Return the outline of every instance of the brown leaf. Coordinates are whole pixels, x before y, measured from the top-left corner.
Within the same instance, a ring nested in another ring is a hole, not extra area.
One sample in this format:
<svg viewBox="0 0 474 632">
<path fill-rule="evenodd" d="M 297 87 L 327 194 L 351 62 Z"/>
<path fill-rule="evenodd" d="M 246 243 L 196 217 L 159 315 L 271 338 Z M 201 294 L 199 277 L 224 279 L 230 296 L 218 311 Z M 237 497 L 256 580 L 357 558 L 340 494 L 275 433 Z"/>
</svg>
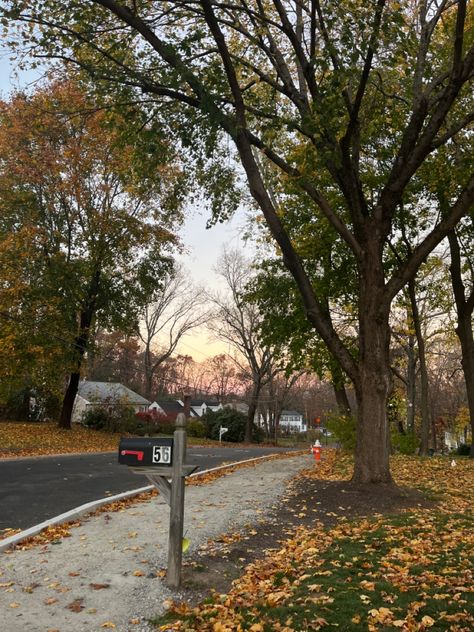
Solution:
<svg viewBox="0 0 474 632">
<path fill-rule="evenodd" d="M 75 600 L 66 606 L 66 608 L 72 611 L 77 613 L 82 611 L 84 608 L 83 603 L 82 605 L 83 599 L 81 598 Z"/>
<path fill-rule="evenodd" d="M 90 587 L 94 589 L 94 590 L 98 590 L 105 589 L 110 587 L 110 584 L 94 583 L 90 583 Z"/>
</svg>

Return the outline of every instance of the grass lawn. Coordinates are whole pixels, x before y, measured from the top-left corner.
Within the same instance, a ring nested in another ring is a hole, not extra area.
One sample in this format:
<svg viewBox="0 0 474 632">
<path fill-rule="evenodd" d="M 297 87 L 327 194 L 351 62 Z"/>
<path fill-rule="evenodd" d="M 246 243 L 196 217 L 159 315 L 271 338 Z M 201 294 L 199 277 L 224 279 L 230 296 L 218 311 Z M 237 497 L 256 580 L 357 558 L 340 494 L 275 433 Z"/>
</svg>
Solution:
<svg viewBox="0 0 474 632">
<path fill-rule="evenodd" d="M 247 630 L 254 632 L 299 632 L 330 629 L 352 632 L 402 630 L 406 631 L 469 632 L 474 630 L 474 581 L 473 577 L 474 531 L 474 461 L 457 457 L 453 467 L 449 458 L 426 459 L 396 456 L 392 461 L 392 471 L 398 485 L 421 488 L 434 501 L 429 508 L 417 508 L 390 515 L 376 514 L 361 518 L 341 517 L 330 529 L 317 522 L 313 527 L 297 527 L 291 537 L 263 559 L 250 565 L 227 594 L 215 594 L 201 605 L 174 604 L 166 616 L 155 622 L 158 629 L 224 632 Z M 322 467 L 306 472 L 303 476 L 333 481 L 347 477 L 349 458 L 332 456 Z"/>
<path fill-rule="evenodd" d="M 47 422 L 25 423 L 0 421 L 0 458 L 8 458 L 21 456 L 50 455 L 64 453 L 74 453 L 112 451 L 117 450 L 121 433 L 107 433 L 90 429 L 74 424 L 72 430 L 65 430 L 58 428 L 57 424 Z M 215 445 L 219 442 L 202 439 L 188 438 L 188 445 Z"/>
</svg>

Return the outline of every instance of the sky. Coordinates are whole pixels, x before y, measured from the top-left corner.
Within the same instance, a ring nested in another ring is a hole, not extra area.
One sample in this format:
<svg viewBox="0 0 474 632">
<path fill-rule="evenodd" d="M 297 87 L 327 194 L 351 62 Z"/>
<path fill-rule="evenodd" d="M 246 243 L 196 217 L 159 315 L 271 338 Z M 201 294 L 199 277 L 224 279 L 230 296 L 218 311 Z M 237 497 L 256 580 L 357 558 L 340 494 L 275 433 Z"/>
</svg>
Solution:
<svg viewBox="0 0 474 632">
<path fill-rule="evenodd" d="M 185 267 L 196 282 L 208 290 L 219 287 L 219 279 L 213 270 L 224 246 L 234 249 L 248 250 L 249 246 L 244 243 L 242 236 L 244 232 L 245 216 L 243 211 L 239 212 L 229 221 L 206 230 L 206 224 L 208 217 L 208 212 L 197 207 L 191 207 L 187 210 L 184 224 L 180 231 L 180 235 L 184 248 L 183 252 L 177 258 Z M 230 351 L 226 345 L 211 339 L 205 330 L 191 332 L 178 348 L 180 353 L 191 355 L 197 361 L 201 361 L 207 357 Z M 9 60 L 9 55 L 0 49 L 0 97 L 4 99 L 14 90 L 24 87 L 34 85 L 34 80 L 38 77 L 37 73 L 21 73 L 19 77 L 15 76 L 14 66 Z"/>
</svg>

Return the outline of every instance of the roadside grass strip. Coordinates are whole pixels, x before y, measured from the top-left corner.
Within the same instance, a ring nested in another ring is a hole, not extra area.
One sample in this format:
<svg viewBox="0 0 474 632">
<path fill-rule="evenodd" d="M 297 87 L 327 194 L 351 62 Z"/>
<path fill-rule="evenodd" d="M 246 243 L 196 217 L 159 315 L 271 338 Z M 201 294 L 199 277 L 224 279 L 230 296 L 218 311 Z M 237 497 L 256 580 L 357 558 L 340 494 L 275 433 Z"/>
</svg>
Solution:
<svg viewBox="0 0 474 632">
<path fill-rule="evenodd" d="M 397 629 L 406 631 L 469 632 L 474 630 L 474 533 L 473 506 L 474 461 L 459 459 L 453 468 L 448 459 L 423 459 L 395 457 L 391 468 L 399 485 L 410 484 L 430 491 L 441 499 L 434 509 L 413 509 L 390 515 L 377 515 L 354 521 L 341 518 L 333 528 L 325 531 L 321 523 L 312 528 L 298 528 L 279 550 L 248 566 L 243 576 L 235 580 L 228 595 L 214 594 L 210 599 L 196 607 L 172 603 L 166 616 L 154 622 L 159 630 L 228 632 L 248 630 L 252 632 L 301 632 L 333 628 L 343 631 L 359 631 L 380 632 Z M 305 472 L 306 476 L 333 477 L 337 475 L 339 466 L 346 475 L 347 457 L 332 457 L 323 468 Z"/>
</svg>

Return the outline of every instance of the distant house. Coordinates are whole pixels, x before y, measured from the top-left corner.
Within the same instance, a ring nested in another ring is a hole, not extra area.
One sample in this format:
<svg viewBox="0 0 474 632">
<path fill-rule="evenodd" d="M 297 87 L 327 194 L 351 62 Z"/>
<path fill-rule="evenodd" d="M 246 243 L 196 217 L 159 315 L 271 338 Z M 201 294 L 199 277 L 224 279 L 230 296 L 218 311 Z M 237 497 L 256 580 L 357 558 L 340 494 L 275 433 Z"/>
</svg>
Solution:
<svg viewBox="0 0 474 632">
<path fill-rule="evenodd" d="M 307 430 L 307 426 L 305 422 L 302 414 L 294 410 L 283 410 L 280 417 L 279 426 L 282 431 L 293 432 L 304 432 Z M 255 422 L 260 426 L 264 426 L 264 417 L 260 412 L 255 418 Z"/>
<path fill-rule="evenodd" d="M 303 415 L 297 411 L 293 410 L 283 410 L 280 417 L 280 427 L 282 430 L 285 429 L 291 432 L 305 432 L 307 429 L 306 423 L 304 422 Z"/>
<path fill-rule="evenodd" d="M 184 413 L 184 405 L 180 401 L 176 400 L 162 400 L 158 401 L 154 401 L 149 407 L 149 410 L 165 416 L 174 421 L 179 413 Z M 198 415 L 195 411 L 191 409 L 190 414 L 191 417 L 197 417 Z"/>
<path fill-rule="evenodd" d="M 120 383 L 114 382 L 104 382 L 82 381 L 79 385 L 73 408 L 72 417 L 72 422 L 78 423 L 82 421 L 85 413 L 90 409 L 94 407 L 104 407 L 111 411 L 118 406 L 128 406 L 134 409 L 135 412 L 143 412 L 149 409 L 150 402 L 135 392 Z"/>
<path fill-rule="evenodd" d="M 202 417 L 209 410 L 216 412 L 223 409 L 222 403 L 216 401 L 206 400 L 198 399 L 200 400 L 191 400 L 190 404 L 191 408 L 191 417 L 193 412 L 199 417 Z M 177 400 L 183 407 L 185 403 L 181 400 Z"/>
</svg>

